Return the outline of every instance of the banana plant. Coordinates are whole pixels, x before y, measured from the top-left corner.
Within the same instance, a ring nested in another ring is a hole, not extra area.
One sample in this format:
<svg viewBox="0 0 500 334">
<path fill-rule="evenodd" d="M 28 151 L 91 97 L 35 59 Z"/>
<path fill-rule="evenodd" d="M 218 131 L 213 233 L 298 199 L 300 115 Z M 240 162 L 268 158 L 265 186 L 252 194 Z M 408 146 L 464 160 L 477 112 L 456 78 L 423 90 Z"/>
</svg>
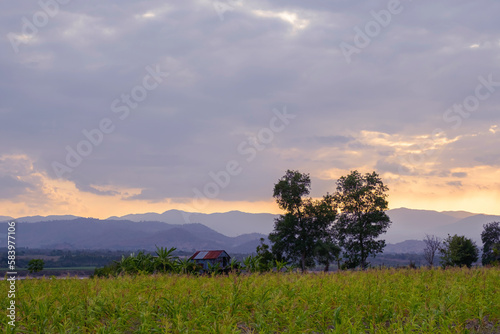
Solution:
<svg viewBox="0 0 500 334">
<path fill-rule="evenodd" d="M 154 260 L 151 254 L 147 254 L 142 251 L 140 251 L 134 259 L 135 268 L 136 272 L 141 273 L 153 273 L 154 269 Z"/>
<path fill-rule="evenodd" d="M 218 262 L 212 265 L 209 261 L 208 266 L 208 272 L 212 274 L 213 275 L 220 273 L 222 270 L 222 268 L 219 262 Z"/>
<path fill-rule="evenodd" d="M 281 272 L 284 268 L 286 271 L 287 267 L 287 262 L 283 260 L 275 260 L 275 265 L 277 272 Z"/>
<path fill-rule="evenodd" d="M 251 273 L 260 271 L 260 265 L 259 267 L 260 261 L 260 257 L 258 256 L 254 256 L 250 255 L 243 260 L 243 261 L 245 268 L 246 271 Z"/>
<path fill-rule="evenodd" d="M 237 259 L 233 258 L 231 258 L 231 260 L 229 264 L 229 267 L 231 271 L 239 271 L 239 270 L 242 266 L 242 264 Z"/>
<path fill-rule="evenodd" d="M 172 254 L 176 249 L 177 248 L 173 247 L 169 249 L 163 247 L 159 247 L 155 245 L 156 247 L 156 253 L 157 257 L 154 260 L 154 271 L 159 270 L 162 272 L 174 271 L 175 269 L 175 262 L 179 259 L 176 257 L 172 256 Z"/>
<path fill-rule="evenodd" d="M 176 263 L 177 272 L 180 273 L 185 274 L 189 274 L 196 273 L 198 269 L 198 267 L 196 263 L 186 258 L 183 259 L 178 259 Z"/>
</svg>

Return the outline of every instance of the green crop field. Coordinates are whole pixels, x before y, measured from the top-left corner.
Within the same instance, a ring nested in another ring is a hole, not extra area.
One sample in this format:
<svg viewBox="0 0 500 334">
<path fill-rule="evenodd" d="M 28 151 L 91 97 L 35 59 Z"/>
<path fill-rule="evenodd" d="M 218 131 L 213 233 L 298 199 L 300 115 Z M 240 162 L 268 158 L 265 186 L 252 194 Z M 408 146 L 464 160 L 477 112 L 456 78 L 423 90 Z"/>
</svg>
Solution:
<svg viewBox="0 0 500 334">
<path fill-rule="evenodd" d="M 17 282 L 16 300 L 17 314 L 16 332 L 23 333 L 500 333 L 500 270 L 493 268 L 474 269 L 390 269 L 301 274 L 297 273 L 274 273 L 201 277 L 182 275 L 122 276 L 116 278 L 82 279 L 30 279 Z M 1 325 L 4 332 L 12 332 L 7 324 L 8 318 L 3 316 Z M 1 307 L 7 315 L 8 298 L 0 298 Z M 8 283 L 3 281 L 2 292 L 6 296 Z"/>
</svg>

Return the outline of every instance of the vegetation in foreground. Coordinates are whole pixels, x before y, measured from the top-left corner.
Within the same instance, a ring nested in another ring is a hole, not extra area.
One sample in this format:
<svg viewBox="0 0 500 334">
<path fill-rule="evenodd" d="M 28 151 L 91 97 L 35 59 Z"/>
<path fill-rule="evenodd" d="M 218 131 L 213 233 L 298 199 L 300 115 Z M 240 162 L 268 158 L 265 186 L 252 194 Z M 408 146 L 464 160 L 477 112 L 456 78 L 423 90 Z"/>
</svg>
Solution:
<svg viewBox="0 0 500 334">
<path fill-rule="evenodd" d="M 16 304 L 17 308 L 17 332 L 22 333 L 274 333 L 437 333 L 497 333 L 500 328 L 500 270 L 496 268 L 466 269 L 391 269 L 309 274 L 285 273 L 270 273 L 246 275 L 231 274 L 210 276 L 172 275 L 142 275 L 84 280 L 72 279 L 30 279 L 17 282 Z M 9 333 L 6 317 L 2 317 L 2 329 Z M 6 309 L 8 300 L 4 298 L 0 300 L 2 310 Z M 7 284 L 2 283 L 2 293 L 7 294 Z"/>
</svg>

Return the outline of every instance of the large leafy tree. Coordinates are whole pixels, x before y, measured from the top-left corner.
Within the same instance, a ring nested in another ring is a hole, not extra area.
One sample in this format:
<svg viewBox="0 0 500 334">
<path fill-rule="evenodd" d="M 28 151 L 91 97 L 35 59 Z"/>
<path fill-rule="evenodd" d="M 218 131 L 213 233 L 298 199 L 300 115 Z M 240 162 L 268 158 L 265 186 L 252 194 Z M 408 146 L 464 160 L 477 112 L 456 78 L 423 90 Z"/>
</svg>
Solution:
<svg viewBox="0 0 500 334">
<path fill-rule="evenodd" d="M 285 214 L 279 216 L 275 221 L 275 227 L 273 232 L 269 236 L 269 240 L 273 243 L 272 250 L 275 257 L 279 260 L 285 260 L 299 263 L 302 271 L 315 264 L 316 248 L 318 242 L 328 240 L 331 235 L 331 227 L 335 219 L 336 213 L 336 209 L 334 205 L 333 197 L 328 195 L 321 200 L 313 200 L 307 197 L 310 193 L 311 183 L 309 175 L 298 171 L 288 170 L 284 176 L 275 184 L 273 196 L 275 197 L 279 207 L 285 211 Z"/>
<path fill-rule="evenodd" d="M 481 234 L 481 238 L 483 245 L 482 264 L 487 265 L 492 263 L 496 261 L 500 261 L 500 222 L 494 222 L 487 224 L 483 225 L 484 229 Z"/>
<path fill-rule="evenodd" d="M 473 263 L 478 260 L 478 256 L 479 250 L 475 243 L 470 239 L 463 236 L 459 236 L 455 234 L 454 236 L 449 236 L 443 241 L 443 245 L 440 249 L 441 257 L 441 263 L 444 267 L 449 266 L 466 266 L 470 268 Z"/>
<path fill-rule="evenodd" d="M 386 199 L 388 188 L 383 183 L 378 174 L 374 172 L 363 175 L 357 171 L 353 171 L 349 175 L 341 177 L 337 182 L 337 191 L 335 198 L 340 212 L 335 226 L 336 236 L 344 252 L 345 264 L 346 268 L 353 268 L 360 265 L 364 270 L 369 264 L 366 259 L 371 255 L 374 256 L 382 251 L 385 246 L 385 240 L 376 240 L 380 235 L 386 232 L 391 223 L 389 218 L 385 212 L 388 208 L 388 203 Z"/>
</svg>

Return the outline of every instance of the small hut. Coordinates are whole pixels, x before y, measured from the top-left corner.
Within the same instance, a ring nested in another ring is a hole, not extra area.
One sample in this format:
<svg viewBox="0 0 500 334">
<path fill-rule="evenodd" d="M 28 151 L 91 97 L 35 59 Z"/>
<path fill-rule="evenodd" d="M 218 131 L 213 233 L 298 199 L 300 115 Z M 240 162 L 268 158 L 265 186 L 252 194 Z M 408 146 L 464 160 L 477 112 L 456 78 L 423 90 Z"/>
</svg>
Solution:
<svg viewBox="0 0 500 334">
<path fill-rule="evenodd" d="M 222 250 L 201 250 L 196 252 L 188 259 L 195 262 L 199 266 L 202 271 L 207 271 L 209 268 L 209 264 L 214 267 L 218 262 L 221 269 L 225 269 L 230 263 L 231 258 L 226 251 Z"/>
</svg>

